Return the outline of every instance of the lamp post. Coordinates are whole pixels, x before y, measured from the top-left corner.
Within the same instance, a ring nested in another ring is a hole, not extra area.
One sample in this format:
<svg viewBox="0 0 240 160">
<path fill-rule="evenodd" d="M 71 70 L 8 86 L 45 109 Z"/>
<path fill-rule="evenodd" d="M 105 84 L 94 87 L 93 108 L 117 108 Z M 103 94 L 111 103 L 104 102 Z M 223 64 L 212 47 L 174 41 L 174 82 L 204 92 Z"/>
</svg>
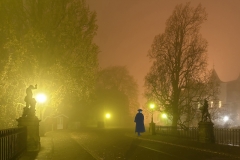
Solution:
<svg viewBox="0 0 240 160">
<path fill-rule="evenodd" d="M 36 99 L 38 103 L 42 104 L 46 102 L 47 98 L 45 94 L 41 93 L 39 93 L 38 95 L 37 93 Z M 43 107 L 40 107 L 40 117 L 39 117 L 42 121 L 43 116 L 42 118 L 42 111 Z"/>
<path fill-rule="evenodd" d="M 151 114 L 151 119 L 150 128 L 149 126 L 151 134 L 154 135 L 155 135 L 155 123 L 153 121 L 153 113 L 155 106 L 156 105 L 152 103 L 150 104 Z"/>
</svg>

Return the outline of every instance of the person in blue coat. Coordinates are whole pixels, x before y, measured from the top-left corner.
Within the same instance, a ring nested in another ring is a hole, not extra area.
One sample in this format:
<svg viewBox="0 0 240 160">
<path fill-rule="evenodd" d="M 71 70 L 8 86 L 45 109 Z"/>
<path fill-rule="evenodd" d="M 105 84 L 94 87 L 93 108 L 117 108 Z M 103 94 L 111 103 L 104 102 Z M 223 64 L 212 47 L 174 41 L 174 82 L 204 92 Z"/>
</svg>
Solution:
<svg viewBox="0 0 240 160">
<path fill-rule="evenodd" d="M 139 137 L 140 135 L 140 133 L 145 132 L 144 119 L 144 115 L 142 113 L 142 109 L 138 109 L 138 113 L 136 114 L 134 122 L 136 123 L 135 132 L 139 133 L 138 134 Z"/>
</svg>

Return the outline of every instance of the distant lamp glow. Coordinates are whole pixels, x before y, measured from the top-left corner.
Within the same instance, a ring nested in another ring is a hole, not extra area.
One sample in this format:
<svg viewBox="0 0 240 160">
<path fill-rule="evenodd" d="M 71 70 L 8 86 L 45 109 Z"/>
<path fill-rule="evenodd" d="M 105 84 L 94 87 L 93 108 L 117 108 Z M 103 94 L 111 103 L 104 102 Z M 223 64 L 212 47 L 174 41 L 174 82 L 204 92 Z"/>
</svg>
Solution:
<svg viewBox="0 0 240 160">
<path fill-rule="evenodd" d="M 223 120 L 225 121 L 223 122 L 227 122 L 229 119 L 229 117 L 228 116 L 224 116 Z"/>
<path fill-rule="evenodd" d="M 108 112 L 105 116 L 108 120 L 111 116 Z"/>
<path fill-rule="evenodd" d="M 153 109 L 155 108 L 155 105 L 154 104 L 150 104 L 150 108 Z"/>
<path fill-rule="evenodd" d="M 166 119 L 167 118 L 167 114 L 163 113 L 162 116 L 163 119 Z"/>
<path fill-rule="evenodd" d="M 199 101 L 198 104 L 198 110 L 201 106 L 200 102 Z"/>
<path fill-rule="evenodd" d="M 37 102 L 42 103 L 46 102 L 47 97 L 45 96 L 47 95 L 40 93 L 42 94 L 38 94 L 36 97 Z"/>
<path fill-rule="evenodd" d="M 219 108 L 223 107 L 222 106 L 222 101 L 219 101 Z"/>
</svg>

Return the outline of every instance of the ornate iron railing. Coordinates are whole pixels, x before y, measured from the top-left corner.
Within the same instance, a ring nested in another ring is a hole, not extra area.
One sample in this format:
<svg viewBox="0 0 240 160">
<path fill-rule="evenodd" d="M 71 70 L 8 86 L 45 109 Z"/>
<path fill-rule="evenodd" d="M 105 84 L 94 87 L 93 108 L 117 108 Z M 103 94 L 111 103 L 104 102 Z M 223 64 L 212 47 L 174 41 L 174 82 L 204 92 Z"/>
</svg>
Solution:
<svg viewBox="0 0 240 160">
<path fill-rule="evenodd" d="M 236 129 L 220 128 L 216 128 L 214 129 L 215 143 L 229 145 L 236 146 L 240 146 L 240 129 Z"/>
<path fill-rule="evenodd" d="M 217 144 L 229 145 L 236 146 L 240 146 L 240 129 L 219 128 L 218 128 L 214 128 L 214 132 L 215 142 Z M 156 132 L 156 134 L 167 135 L 176 136 L 181 138 L 185 138 L 198 141 L 198 128 L 196 127 L 192 127 L 185 129 L 178 128 L 170 126 L 156 126 L 155 130 Z"/>
<path fill-rule="evenodd" d="M 20 127 L 18 128 L 13 128 L 0 130 L 0 159 L 3 160 L 14 160 L 18 158 L 26 149 L 27 145 L 27 128 L 25 127 Z"/>
<path fill-rule="evenodd" d="M 156 126 L 155 130 L 157 134 L 168 135 L 175 136 L 183 138 L 186 138 L 194 140 L 198 140 L 198 128 L 196 127 L 190 127 L 186 129 L 176 128 L 178 127 L 166 126 Z"/>
</svg>

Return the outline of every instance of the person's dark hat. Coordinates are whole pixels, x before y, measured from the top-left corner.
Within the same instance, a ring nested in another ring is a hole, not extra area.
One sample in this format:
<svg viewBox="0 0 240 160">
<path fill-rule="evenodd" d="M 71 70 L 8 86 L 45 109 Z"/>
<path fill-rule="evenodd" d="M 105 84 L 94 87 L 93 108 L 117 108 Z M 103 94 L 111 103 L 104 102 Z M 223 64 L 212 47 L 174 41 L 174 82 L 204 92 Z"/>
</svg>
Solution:
<svg viewBox="0 0 240 160">
<path fill-rule="evenodd" d="M 142 111 L 142 109 L 138 109 L 138 111 Z"/>
</svg>

